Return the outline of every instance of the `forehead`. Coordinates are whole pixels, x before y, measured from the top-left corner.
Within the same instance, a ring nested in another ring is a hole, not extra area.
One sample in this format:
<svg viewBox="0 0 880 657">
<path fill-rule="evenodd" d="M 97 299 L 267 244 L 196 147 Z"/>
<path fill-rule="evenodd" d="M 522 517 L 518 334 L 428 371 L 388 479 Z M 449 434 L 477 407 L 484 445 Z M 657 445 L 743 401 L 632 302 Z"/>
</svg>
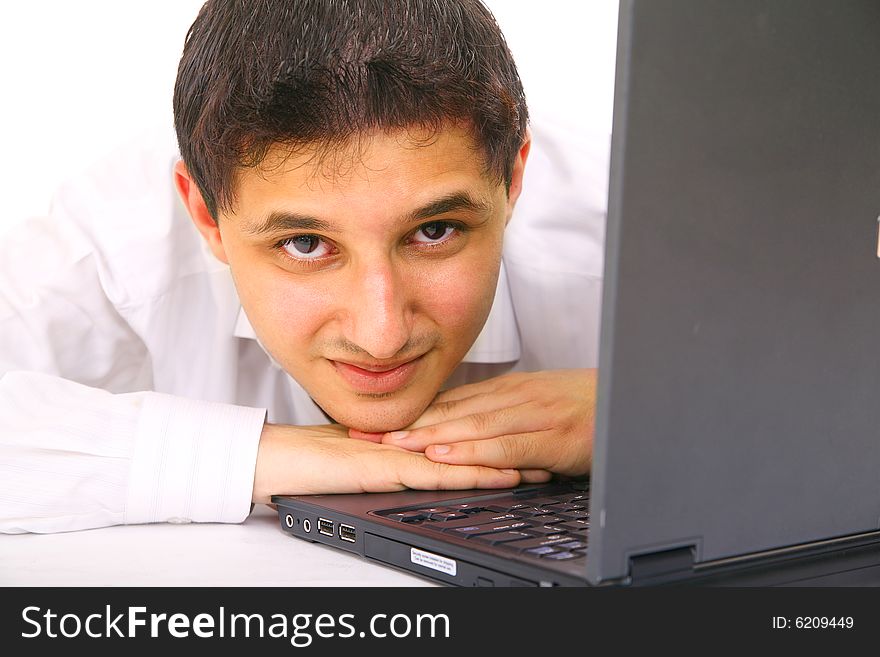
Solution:
<svg viewBox="0 0 880 657">
<path fill-rule="evenodd" d="M 273 146 L 258 166 L 242 169 L 237 173 L 235 213 L 257 211 L 264 205 L 281 202 L 355 202 L 365 197 L 384 198 L 388 202 L 417 197 L 455 188 L 484 196 L 491 196 L 504 186 L 487 172 L 484 157 L 468 131 L 456 126 L 437 131 L 414 128 L 392 132 L 363 134 L 342 144 L 311 144 L 295 147 L 280 144 Z"/>
</svg>

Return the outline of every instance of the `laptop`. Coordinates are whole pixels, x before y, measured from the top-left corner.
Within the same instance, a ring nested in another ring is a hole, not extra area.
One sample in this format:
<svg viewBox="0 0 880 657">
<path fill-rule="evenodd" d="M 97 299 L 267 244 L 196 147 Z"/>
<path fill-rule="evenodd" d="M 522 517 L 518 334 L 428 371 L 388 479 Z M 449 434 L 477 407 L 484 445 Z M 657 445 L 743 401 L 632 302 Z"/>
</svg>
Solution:
<svg viewBox="0 0 880 657">
<path fill-rule="evenodd" d="M 446 584 L 466 586 L 634 586 L 666 583 L 720 585 L 880 585 L 880 142 L 880 6 L 872 0 L 834 1 L 625 0 L 620 8 L 594 457 L 590 479 L 504 490 L 275 497 L 282 531 Z"/>
</svg>

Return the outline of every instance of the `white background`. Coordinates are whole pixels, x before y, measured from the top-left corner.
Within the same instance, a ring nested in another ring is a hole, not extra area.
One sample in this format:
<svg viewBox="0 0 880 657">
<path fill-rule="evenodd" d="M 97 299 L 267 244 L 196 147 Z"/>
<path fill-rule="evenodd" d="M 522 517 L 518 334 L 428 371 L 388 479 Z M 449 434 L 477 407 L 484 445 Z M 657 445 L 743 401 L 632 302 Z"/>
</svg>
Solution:
<svg viewBox="0 0 880 657">
<path fill-rule="evenodd" d="M 0 118 L 2 125 L 0 176 L 3 204 L 0 214 L 0 234 L 22 218 L 47 213 L 53 191 L 61 181 L 146 127 L 172 123 L 171 96 L 178 61 L 187 30 L 203 0 L 156 0 L 146 3 L 129 0 L 30 0 L 6 4 L 0 28 Z M 586 123 L 610 133 L 618 0 L 488 0 L 515 56 L 534 118 L 552 116 L 553 120 L 569 123 Z"/>
</svg>

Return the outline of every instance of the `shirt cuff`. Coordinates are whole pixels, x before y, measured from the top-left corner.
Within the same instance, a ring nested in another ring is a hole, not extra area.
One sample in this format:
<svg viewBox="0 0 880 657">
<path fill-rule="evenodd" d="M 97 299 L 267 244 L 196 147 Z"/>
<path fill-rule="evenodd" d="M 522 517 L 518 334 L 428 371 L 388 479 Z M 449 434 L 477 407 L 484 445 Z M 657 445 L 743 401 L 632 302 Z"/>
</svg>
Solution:
<svg viewBox="0 0 880 657">
<path fill-rule="evenodd" d="M 265 409 L 261 409 L 195 400 L 153 392 L 146 393 L 140 413 L 132 454 L 130 477 L 124 514 L 125 524 L 159 522 L 242 522 L 250 512 L 258 445 L 266 415 Z"/>
</svg>

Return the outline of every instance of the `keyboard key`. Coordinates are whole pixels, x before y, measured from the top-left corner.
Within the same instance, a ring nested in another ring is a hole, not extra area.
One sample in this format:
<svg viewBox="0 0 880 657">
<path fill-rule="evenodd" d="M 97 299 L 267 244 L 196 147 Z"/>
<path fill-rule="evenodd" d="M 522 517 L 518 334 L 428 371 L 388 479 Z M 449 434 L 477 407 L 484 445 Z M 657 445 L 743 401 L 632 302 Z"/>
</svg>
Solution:
<svg viewBox="0 0 880 657">
<path fill-rule="evenodd" d="M 446 531 L 455 535 L 474 536 L 484 534 L 514 530 L 522 530 L 531 527 L 530 523 L 520 520 L 513 521 L 509 520 L 504 522 L 463 527 L 448 529 Z"/>
<path fill-rule="evenodd" d="M 508 521 L 514 521 L 519 520 L 523 517 L 517 514 L 505 513 L 498 514 L 498 513 L 481 512 L 479 513 L 467 514 L 463 519 L 454 520 L 425 524 L 424 527 L 444 531 L 452 529 Z"/>
<path fill-rule="evenodd" d="M 564 502 L 558 503 L 559 504 L 546 505 L 546 508 L 554 513 L 576 511 L 582 511 L 587 510 L 587 506 L 583 504 Z"/>
<path fill-rule="evenodd" d="M 588 505 L 589 499 L 589 493 L 566 493 L 558 496 L 558 501 L 566 503 L 574 503 L 578 502 L 584 505 Z"/>
<path fill-rule="evenodd" d="M 575 532 L 586 532 L 589 528 L 590 525 L 589 520 L 578 519 L 576 520 L 564 522 L 558 525 L 562 529 Z"/>
<path fill-rule="evenodd" d="M 409 523 L 421 521 L 428 518 L 428 513 L 421 511 L 405 511 L 407 512 L 402 512 L 390 514 L 385 517 L 392 520 Z"/>
<path fill-rule="evenodd" d="M 589 520 L 590 515 L 588 511 L 569 511 L 565 512 L 556 514 L 566 520 Z"/>
<path fill-rule="evenodd" d="M 544 536 L 551 535 L 558 535 L 567 534 L 568 532 L 557 525 L 534 525 L 528 530 L 535 534 Z"/>
<path fill-rule="evenodd" d="M 508 542 L 503 544 L 504 547 L 522 551 L 533 548 L 549 546 L 570 541 L 571 537 L 564 535 L 559 536 L 541 536 L 525 540 Z"/>
<path fill-rule="evenodd" d="M 430 520 L 443 522 L 467 518 L 469 514 L 451 511 L 445 511 L 441 512 L 432 512 L 429 516 Z"/>
<path fill-rule="evenodd" d="M 542 556 L 542 558 L 548 559 L 559 560 L 564 560 L 576 558 L 582 556 L 569 551 L 565 551 L 563 552 L 559 552 L 549 553 Z"/>
<path fill-rule="evenodd" d="M 506 502 L 502 500 L 502 501 L 484 507 L 485 510 L 495 512 L 521 512 L 529 507 L 529 505 L 525 503 L 520 503 Z"/>
<path fill-rule="evenodd" d="M 568 542 L 559 544 L 558 547 L 567 550 L 573 550 L 584 549 L 587 547 L 587 543 L 579 540 L 575 540 Z"/>
<path fill-rule="evenodd" d="M 562 523 L 564 519 L 558 516 L 552 515 L 535 515 L 528 518 L 532 521 L 532 522 L 547 525 L 558 523 Z"/>
<path fill-rule="evenodd" d="M 476 513 L 482 511 L 484 507 L 478 503 L 463 503 L 459 504 L 448 505 L 450 510 L 459 511 L 465 513 Z"/>
<path fill-rule="evenodd" d="M 588 537 L 588 530 L 582 529 L 576 530 L 567 530 L 565 533 L 573 540 L 579 540 L 586 541 Z"/>
<path fill-rule="evenodd" d="M 549 515 L 554 513 L 552 507 L 546 506 L 530 505 L 516 511 L 525 515 Z"/>
<path fill-rule="evenodd" d="M 491 544 L 498 544 L 518 540 L 532 538 L 532 535 L 522 531 L 515 530 L 503 532 L 486 534 L 474 536 L 472 540 L 476 542 L 481 542 Z"/>
<path fill-rule="evenodd" d="M 558 551 L 556 549 L 550 546 L 540 546 L 542 547 L 532 548 L 524 551 L 535 555 L 542 556 L 547 554 L 551 554 Z"/>
</svg>

